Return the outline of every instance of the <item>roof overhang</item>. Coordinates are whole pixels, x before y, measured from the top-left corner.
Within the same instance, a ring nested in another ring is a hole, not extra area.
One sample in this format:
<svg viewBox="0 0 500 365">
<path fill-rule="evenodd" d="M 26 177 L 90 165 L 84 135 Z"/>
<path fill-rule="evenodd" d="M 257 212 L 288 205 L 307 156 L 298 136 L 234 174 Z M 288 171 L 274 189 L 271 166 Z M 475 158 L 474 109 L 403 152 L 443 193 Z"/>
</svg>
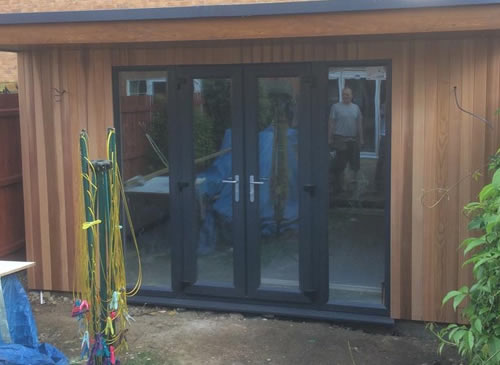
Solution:
<svg viewBox="0 0 500 365">
<path fill-rule="evenodd" d="M 500 0 L 336 0 L 238 5 L 202 6 L 153 9 L 135 9 L 33 13 L 0 14 L 0 50 L 16 50 L 36 46 L 90 44 L 117 44 L 185 41 L 287 38 L 294 37 L 350 36 L 443 32 L 486 31 L 500 29 Z"/>
</svg>

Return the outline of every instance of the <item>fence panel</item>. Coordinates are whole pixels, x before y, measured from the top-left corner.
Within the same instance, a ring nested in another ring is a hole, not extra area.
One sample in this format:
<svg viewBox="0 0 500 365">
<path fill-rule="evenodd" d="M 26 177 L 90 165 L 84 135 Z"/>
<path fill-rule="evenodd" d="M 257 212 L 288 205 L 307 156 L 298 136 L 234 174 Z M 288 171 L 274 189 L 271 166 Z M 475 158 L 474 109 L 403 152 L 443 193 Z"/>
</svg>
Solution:
<svg viewBox="0 0 500 365">
<path fill-rule="evenodd" d="M 24 247 L 25 243 L 23 195 L 20 132 L 19 117 L 18 94 L 0 94 L 0 258 Z"/>
</svg>

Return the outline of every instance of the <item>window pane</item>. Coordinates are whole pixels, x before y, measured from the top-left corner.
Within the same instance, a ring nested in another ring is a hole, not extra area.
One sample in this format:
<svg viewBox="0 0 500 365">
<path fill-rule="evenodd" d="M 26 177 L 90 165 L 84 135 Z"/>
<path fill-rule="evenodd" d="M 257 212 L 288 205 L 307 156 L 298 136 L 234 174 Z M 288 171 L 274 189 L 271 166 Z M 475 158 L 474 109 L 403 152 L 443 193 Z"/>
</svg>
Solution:
<svg viewBox="0 0 500 365">
<path fill-rule="evenodd" d="M 125 192 L 140 250 L 144 286 L 171 286 L 171 257 L 168 233 L 170 226 L 168 157 L 167 133 L 168 121 L 166 113 L 167 93 L 167 72 L 121 72 L 119 78 L 120 100 L 120 123 L 122 162 L 122 170 Z M 134 284 L 137 279 L 138 263 L 130 228 L 125 223 L 125 247 L 127 278 L 127 284 Z"/>
<path fill-rule="evenodd" d="M 299 285 L 299 231 L 298 160 L 298 101 L 300 93 L 300 77 L 281 77 L 279 78 L 258 78 L 258 149 L 259 175 L 255 178 L 263 184 L 254 186 L 259 193 L 259 214 L 261 238 L 260 242 L 261 262 L 261 286 L 266 287 L 298 289 Z"/>
<path fill-rule="evenodd" d="M 347 68 L 330 68 L 328 77 L 329 123 L 328 141 L 330 150 L 329 163 L 329 200 L 328 223 L 330 302 L 343 301 L 382 303 L 385 286 L 385 256 L 387 239 L 386 220 L 386 178 L 387 174 L 385 130 L 385 69 L 381 67 Z"/>
<path fill-rule="evenodd" d="M 198 282 L 220 282 L 233 285 L 233 209 L 234 184 L 227 182 L 234 179 L 232 168 L 232 152 L 231 79 L 224 79 L 194 79 L 192 104 L 193 116 L 193 128 L 195 181 L 198 210 L 197 220 L 198 238 L 197 260 L 198 270 Z"/>
</svg>

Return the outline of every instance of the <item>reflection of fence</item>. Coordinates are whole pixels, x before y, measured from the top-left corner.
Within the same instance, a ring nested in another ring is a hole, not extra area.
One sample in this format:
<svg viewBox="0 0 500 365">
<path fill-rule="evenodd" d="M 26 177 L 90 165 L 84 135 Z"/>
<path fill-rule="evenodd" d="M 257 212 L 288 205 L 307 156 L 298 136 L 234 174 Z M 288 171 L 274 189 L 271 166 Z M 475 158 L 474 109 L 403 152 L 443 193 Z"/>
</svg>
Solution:
<svg viewBox="0 0 500 365">
<path fill-rule="evenodd" d="M 153 101 L 153 97 L 146 95 L 140 95 L 138 96 L 125 96 L 121 98 L 120 105 L 121 127 L 122 140 L 123 176 L 124 180 L 137 175 L 141 175 L 145 174 L 145 166 L 147 166 L 150 146 L 145 136 L 145 129 L 149 129 L 152 123 Z"/>
<path fill-rule="evenodd" d="M 0 257 L 6 255 L 24 247 L 25 242 L 24 227 L 24 217 L 21 150 L 18 99 L 17 94 L 0 94 Z"/>
</svg>

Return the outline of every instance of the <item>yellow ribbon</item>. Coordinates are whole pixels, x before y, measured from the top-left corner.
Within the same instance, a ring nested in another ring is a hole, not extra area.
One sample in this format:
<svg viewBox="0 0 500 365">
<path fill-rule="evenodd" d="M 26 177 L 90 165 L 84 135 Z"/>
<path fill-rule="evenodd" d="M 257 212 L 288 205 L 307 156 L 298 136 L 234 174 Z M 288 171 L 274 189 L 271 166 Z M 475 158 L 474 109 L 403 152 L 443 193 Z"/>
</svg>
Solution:
<svg viewBox="0 0 500 365">
<path fill-rule="evenodd" d="M 99 220 L 97 220 L 90 222 L 84 222 L 82 225 L 82 229 L 85 230 L 86 230 L 92 227 L 101 223 L 102 221 L 98 219 Z"/>
<path fill-rule="evenodd" d="M 112 336 L 114 336 L 114 332 L 113 325 L 111 317 L 108 316 L 106 320 L 105 335 L 108 335 L 108 333 L 111 333 Z"/>
</svg>

